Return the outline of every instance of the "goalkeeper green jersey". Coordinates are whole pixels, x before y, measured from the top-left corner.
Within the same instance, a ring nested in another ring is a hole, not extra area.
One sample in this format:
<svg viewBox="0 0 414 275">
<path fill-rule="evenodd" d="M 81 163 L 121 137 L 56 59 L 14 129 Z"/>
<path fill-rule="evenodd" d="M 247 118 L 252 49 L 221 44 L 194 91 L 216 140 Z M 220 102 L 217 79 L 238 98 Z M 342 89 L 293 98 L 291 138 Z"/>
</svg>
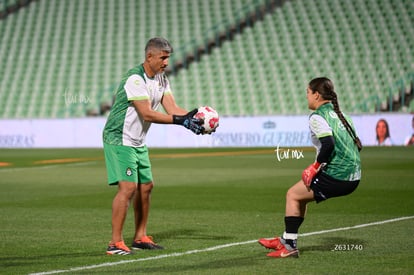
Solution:
<svg viewBox="0 0 414 275">
<path fill-rule="evenodd" d="M 112 107 L 103 131 L 103 139 L 104 143 L 115 145 L 122 145 L 134 147 L 141 147 L 145 145 L 145 141 L 146 135 L 150 127 L 151 123 L 143 120 L 139 115 L 131 101 L 138 100 L 149 100 L 151 104 L 152 109 L 158 109 L 164 95 L 171 93 L 169 82 L 167 78 L 164 74 L 156 74 L 153 78 L 149 78 L 145 73 L 143 65 L 142 64 L 129 70 L 123 78 L 116 92 L 114 105 Z"/>
<path fill-rule="evenodd" d="M 310 115 L 309 120 L 309 124 L 311 132 L 312 142 L 316 146 L 318 156 L 321 146 L 320 138 L 328 136 L 333 136 L 335 143 L 334 149 L 326 166 L 324 167 L 323 172 L 332 177 L 339 180 L 350 181 L 361 180 L 361 164 L 359 151 L 352 138 L 335 112 L 331 103 L 328 103 L 321 106 Z M 352 121 L 345 113 L 344 116 L 354 130 L 354 128 Z"/>
</svg>

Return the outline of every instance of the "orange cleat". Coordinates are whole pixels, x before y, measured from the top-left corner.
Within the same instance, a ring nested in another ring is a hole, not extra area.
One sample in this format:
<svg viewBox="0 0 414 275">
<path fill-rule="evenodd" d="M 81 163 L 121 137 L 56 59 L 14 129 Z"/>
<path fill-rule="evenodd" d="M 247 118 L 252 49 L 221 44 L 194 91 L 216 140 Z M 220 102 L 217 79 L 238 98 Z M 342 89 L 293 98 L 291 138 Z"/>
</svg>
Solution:
<svg viewBox="0 0 414 275">
<path fill-rule="evenodd" d="M 269 249 L 273 249 L 278 250 L 283 248 L 285 243 L 285 241 L 280 237 L 275 237 L 277 238 L 269 239 L 262 238 L 258 240 L 259 244 L 260 244 L 264 247 Z"/>
<path fill-rule="evenodd" d="M 119 241 L 121 242 L 118 242 L 113 245 L 109 245 L 106 252 L 107 255 L 128 255 L 132 254 L 131 250 L 125 245 L 124 241 Z"/>
<path fill-rule="evenodd" d="M 151 250 L 160 249 L 164 249 L 163 247 L 155 243 L 154 242 L 151 236 L 145 236 L 138 240 L 134 240 L 134 242 L 132 244 L 132 248 L 135 249 L 146 249 Z"/>
</svg>

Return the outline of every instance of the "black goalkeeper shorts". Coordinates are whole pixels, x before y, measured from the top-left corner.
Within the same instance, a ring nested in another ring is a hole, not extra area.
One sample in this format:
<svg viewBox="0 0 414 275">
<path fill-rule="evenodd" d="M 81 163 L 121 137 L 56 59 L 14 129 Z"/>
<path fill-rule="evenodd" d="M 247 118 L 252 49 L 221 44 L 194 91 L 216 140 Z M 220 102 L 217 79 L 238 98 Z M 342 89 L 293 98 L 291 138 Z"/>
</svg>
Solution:
<svg viewBox="0 0 414 275">
<path fill-rule="evenodd" d="M 314 193 L 314 200 L 318 203 L 327 199 L 335 197 L 343 196 L 347 195 L 351 193 L 356 189 L 359 184 L 360 180 L 354 181 L 343 181 L 335 179 L 329 176 L 324 173 L 319 173 L 312 181 L 310 187 Z"/>
</svg>

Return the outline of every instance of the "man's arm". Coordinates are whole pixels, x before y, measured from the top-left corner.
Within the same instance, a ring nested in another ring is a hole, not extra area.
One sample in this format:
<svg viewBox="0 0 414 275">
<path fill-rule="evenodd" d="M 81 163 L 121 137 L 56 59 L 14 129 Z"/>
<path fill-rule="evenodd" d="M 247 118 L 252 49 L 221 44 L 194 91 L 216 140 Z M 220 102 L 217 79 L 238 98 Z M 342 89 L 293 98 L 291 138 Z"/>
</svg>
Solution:
<svg viewBox="0 0 414 275">
<path fill-rule="evenodd" d="M 167 113 L 173 115 L 171 114 L 180 115 L 185 115 L 188 111 L 182 108 L 177 105 L 175 100 L 172 94 L 165 94 L 162 99 L 162 103 L 161 101 L 163 107 Z"/>
<path fill-rule="evenodd" d="M 144 119 L 145 121 L 154 123 L 163 124 L 176 124 L 181 125 L 190 130 L 194 133 L 198 135 L 204 133 L 204 127 L 200 124 L 202 124 L 202 120 L 193 117 L 197 111 L 197 109 L 187 113 L 184 109 L 184 115 L 170 114 L 166 114 L 156 111 L 151 108 L 150 100 L 133 100 L 133 104 L 140 117 Z"/>
<path fill-rule="evenodd" d="M 142 119 L 143 119 L 148 122 L 163 124 L 172 124 L 173 122 L 173 118 L 172 114 L 165 114 L 152 109 L 151 106 L 150 102 L 151 101 L 143 99 L 145 100 L 133 100 L 132 102 L 136 110 Z"/>
</svg>

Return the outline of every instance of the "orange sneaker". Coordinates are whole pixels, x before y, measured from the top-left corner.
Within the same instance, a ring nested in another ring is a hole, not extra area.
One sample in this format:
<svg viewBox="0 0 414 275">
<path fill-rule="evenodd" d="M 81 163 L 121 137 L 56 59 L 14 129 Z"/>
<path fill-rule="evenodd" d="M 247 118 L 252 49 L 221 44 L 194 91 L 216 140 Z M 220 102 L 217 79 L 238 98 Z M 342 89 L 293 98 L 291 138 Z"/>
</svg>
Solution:
<svg viewBox="0 0 414 275">
<path fill-rule="evenodd" d="M 285 241 L 280 237 L 275 237 L 277 238 L 269 239 L 262 238 L 258 240 L 259 244 L 260 244 L 265 247 L 265 248 L 278 250 L 283 248 L 285 243 Z"/>
<path fill-rule="evenodd" d="M 132 254 L 131 250 L 125 245 L 124 241 L 119 241 L 121 242 L 118 242 L 113 245 L 109 245 L 106 252 L 107 255 L 128 255 Z"/>
<path fill-rule="evenodd" d="M 132 248 L 135 249 L 146 249 L 151 250 L 160 249 L 164 249 L 163 247 L 155 243 L 154 242 L 151 236 L 145 236 L 138 240 L 134 240 L 132 244 Z"/>
</svg>

